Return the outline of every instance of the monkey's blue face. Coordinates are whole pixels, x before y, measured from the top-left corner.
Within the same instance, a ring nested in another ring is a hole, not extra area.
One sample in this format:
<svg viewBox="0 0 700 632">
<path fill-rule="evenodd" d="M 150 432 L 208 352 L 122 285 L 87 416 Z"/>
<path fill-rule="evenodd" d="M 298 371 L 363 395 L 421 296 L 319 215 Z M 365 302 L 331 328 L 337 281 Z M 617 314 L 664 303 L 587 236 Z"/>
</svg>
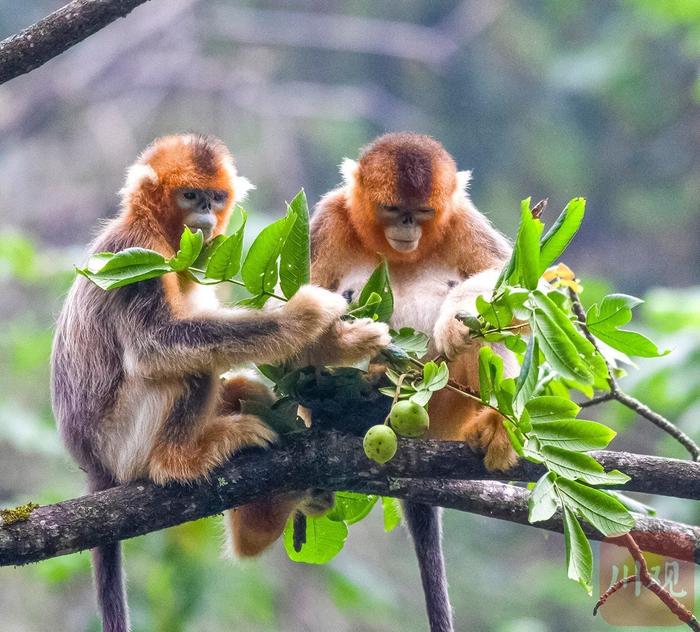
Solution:
<svg viewBox="0 0 700 632">
<path fill-rule="evenodd" d="M 229 193 L 223 190 L 209 189 L 185 188 L 177 191 L 175 195 L 176 204 L 183 212 L 183 223 L 192 230 L 202 230 L 205 240 L 210 238 L 217 221 L 217 215 L 226 210 L 228 206 Z"/>
</svg>

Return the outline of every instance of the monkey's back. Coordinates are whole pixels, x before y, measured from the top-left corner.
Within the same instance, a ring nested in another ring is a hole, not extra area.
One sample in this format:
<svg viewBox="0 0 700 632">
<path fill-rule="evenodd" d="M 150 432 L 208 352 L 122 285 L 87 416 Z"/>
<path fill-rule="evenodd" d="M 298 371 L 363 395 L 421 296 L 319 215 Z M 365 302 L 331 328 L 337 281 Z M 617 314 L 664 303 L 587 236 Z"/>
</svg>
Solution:
<svg viewBox="0 0 700 632">
<path fill-rule="evenodd" d="M 103 421 L 114 405 L 120 385 L 124 378 L 123 353 L 117 331 L 123 307 L 123 294 L 122 290 L 104 291 L 80 275 L 74 282 L 65 301 L 57 322 L 51 361 L 51 391 L 53 411 L 64 443 L 77 462 L 88 471 L 103 468 L 97 456 L 99 436 Z M 90 252 L 110 251 L 115 252 L 132 245 L 122 235 L 113 222 L 104 231 L 91 247 Z"/>
</svg>

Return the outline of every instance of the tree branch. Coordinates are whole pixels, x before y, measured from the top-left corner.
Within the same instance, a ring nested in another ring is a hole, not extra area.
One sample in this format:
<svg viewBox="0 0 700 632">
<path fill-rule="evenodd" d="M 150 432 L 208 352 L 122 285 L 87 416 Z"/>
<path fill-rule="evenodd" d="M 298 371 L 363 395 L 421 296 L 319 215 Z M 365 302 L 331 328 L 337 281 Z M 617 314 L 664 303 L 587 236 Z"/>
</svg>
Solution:
<svg viewBox="0 0 700 632">
<path fill-rule="evenodd" d="M 529 493 L 527 489 L 499 482 L 483 481 L 442 481 L 411 479 L 392 480 L 391 493 L 395 496 L 476 514 L 558 533 L 565 532 L 560 509 L 550 520 L 533 523 L 528 523 L 528 503 Z M 646 551 L 670 556 L 700 564 L 700 527 L 693 526 L 668 520 L 634 514 L 636 524 L 633 530 L 636 542 Z M 589 539 L 599 541 L 606 539 L 601 533 L 583 521 L 582 526 Z M 624 541 L 608 538 L 607 542 L 626 547 Z M 368 484 L 364 491 L 368 492 L 381 493 Z"/>
<path fill-rule="evenodd" d="M 119 18 L 124 16 L 148 0 L 74 0 L 28 28 L 0 42 L 0 84 L 35 69 Z"/>
<path fill-rule="evenodd" d="M 648 420 L 675 439 L 688 450 L 695 462 L 700 461 L 700 446 L 668 419 L 653 410 L 643 403 L 624 392 L 620 387 L 618 382 L 608 361 L 600 351 L 598 343 L 586 325 L 586 314 L 578 294 L 570 287 L 569 294 L 572 304 L 572 309 L 579 321 L 578 325 L 583 333 L 603 359 L 608 371 L 608 381 L 610 388 L 610 392 L 599 397 L 594 398 L 581 406 L 597 404 L 609 400 L 615 400 Z"/>
<path fill-rule="evenodd" d="M 237 455 L 213 474 L 210 481 L 184 485 L 159 486 L 147 481 L 125 485 L 91 495 L 38 508 L 30 514 L 28 520 L 0 526 L 0 566 L 23 564 L 91 548 L 99 544 L 133 537 L 211 515 L 271 494 L 314 487 L 326 489 L 378 493 L 430 502 L 526 523 L 524 500 L 511 498 L 498 512 L 485 504 L 480 511 L 475 497 L 461 507 L 450 503 L 449 482 L 439 483 L 440 479 L 504 479 L 523 482 L 537 480 L 545 470 L 539 465 L 523 461 L 506 474 L 485 471 L 481 457 L 459 442 L 402 440 L 398 454 L 388 465 L 380 466 L 364 457 L 361 438 L 331 432 L 302 432 L 288 437 L 283 445 L 265 452 L 255 451 Z M 619 468 L 632 479 L 620 489 L 700 499 L 700 464 L 658 457 L 602 451 L 591 453 L 607 469 Z M 653 520 L 650 525 L 665 535 L 675 529 L 688 530 L 694 541 L 699 539 L 691 527 Z M 431 496 L 415 481 L 432 480 Z"/>
</svg>

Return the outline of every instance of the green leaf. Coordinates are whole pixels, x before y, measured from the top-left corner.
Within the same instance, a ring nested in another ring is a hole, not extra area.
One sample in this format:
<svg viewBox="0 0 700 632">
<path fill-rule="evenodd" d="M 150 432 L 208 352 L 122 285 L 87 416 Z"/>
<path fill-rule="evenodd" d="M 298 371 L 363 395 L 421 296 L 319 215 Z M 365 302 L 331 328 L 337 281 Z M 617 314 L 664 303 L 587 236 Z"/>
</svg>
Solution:
<svg viewBox="0 0 700 632">
<path fill-rule="evenodd" d="M 585 198 L 578 197 L 571 200 L 552 226 L 542 238 L 540 252 L 540 275 L 557 260 L 564 251 L 581 226 L 585 213 Z"/>
<path fill-rule="evenodd" d="M 422 357 L 427 353 L 429 341 L 429 337 L 425 334 L 409 327 L 403 327 L 398 332 L 393 330 L 390 332 L 392 337 L 392 343 L 402 349 L 408 355 L 417 359 Z"/>
<path fill-rule="evenodd" d="M 516 383 L 516 388 L 513 406 L 517 416 L 519 417 L 524 409 L 526 404 L 531 398 L 537 385 L 539 369 L 538 363 L 539 355 L 536 338 L 532 335 L 528 342 L 523 361 Z"/>
<path fill-rule="evenodd" d="M 303 285 L 309 282 L 310 276 L 310 251 L 309 228 L 309 213 L 307 199 L 303 188 L 290 202 L 287 209 L 287 214 L 296 216 L 296 220 L 287 238 L 281 251 L 280 268 L 280 286 L 285 297 L 289 298 Z"/>
<path fill-rule="evenodd" d="M 581 408 L 574 402 L 567 398 L 556 396 L 541 396 L 531 399 L 526 403 L 526 407 L 533 422 L 541 421 L 575 418 Z"/>
<path fill-rule="evenodd" d="M 264 364 L 258 364 L 257 368 L 264 377 L 275 383 L 279 382 L 288 372 L 284 366 L 278 365 Z"/>
<path fill-rule="evenodd" d="M 476 306 L 477 310 L 489 324 L 498 329 L 509 326 L 512 322 L 513 318 L 513 314 L 508 304 L 500 301 L 488 302 L 483 296 L 479 295 L 476 299 Z"/>
<path fill-rule="evenodd" d="M 585 451 L 605 448 L 616 435 L 615 431 L 598 422 L 576 419 L 565 419 L 554 421 L 542 421 L 532 422 L 532 431 L 542 446 L 549 445 L 564 448 L 575 451 Z"/>
<path fill-rule="evenodd" d="M 538 480 L 529 497 L 528 504 L 529 513 L 528 518 L 529 522 L 532 523 L 550 519 L 554 514 L 559 506 L 559 499 L 555 485 L 556 475 L 552 472 L 547 472 Z"/>
<path fill-rule="evenodd" d="M 545 461 L 549 469 L 563 477 L 573 480 L 581 480 L 592 485 L 614 485 L 623 484 L 631 480 L 628 476 L 617 470 L 606 472 L 602 466 L 591 456 L 585 453 L 573 451 L 552 445 L 547 445 L 540 448 L 540 455 Z"/>
<path fill-rule="evenodd" d="M 325 564 L 335 557 L 342 549 L 348 534 L 348 528 L 344 522 L 334 521 L 325 516 L 319 517 L 308 516 L 306 521 L 307 525 L 306 532 L 306 541 L 299 552 L 294 551 L 293 538 L 293 519 L 288 521 L 284 531 L 284 544 L 286 552 L 292 561 L 310 564 Z"/>
<path fill-rule="evenodd" d="M 247 289 L 256 296 L 273 293 L 278 280 L 278 258 L 286 240 L 296 220 L 296 216 L 291 214 L 274 222 L 268 226 L 256 237 L 247 254 L 241 270 L 241 275 Z"/>
<path fill-rule="evenodd" d="M 169 260 L 170 267 L 175 271 L 183 271 L 192 265 L 200 254 L 204 243 L 203 231 L 199 230 L 193 233 L 186 225 L 180 239 L 179 249 L 175 256 Z"/>
<path fill-rule="evenodd" d="M 522 457 L 525 456 L 524 449 L 526 438 L 522 431 L 517 427 L 509 419 L 505 418 L 501 420 L 512 445 L 517 454 Z"/>
<path fill-rule="evenodd" d="M 425 386 L 429 391 L 434 392 L 440 390 L 446 386 L 449 380 L 449 370 L 446 362 L 444 361 L 438 366 L 433 362 L 427 364 L 435 365 L 435 370 L 431 375 L 430 379 L 425 378 L 425 372 L 424 375 L 424 380 Z"/>
<path fill-rule="evenodd" d="M 192 267 L 205 270 L 211 257 L 221 243 L 228 238 L 224 235 L 218 235 L 209 242 L 205 243 L 199 255 L 192 266 Z"/>
<path fill-rule="evenodd" d="M 549 314 L 541 309 L 534 309 L 531 321 L 532 333 L 536 338 L 545 358 L 552 368 L 564 377 L 585 384 L 590 384 L 593 380 L 593 374 L 579 354 L 576 347 L 566 334 L 550 316 Z"/>
<path fill-rule="evenodd" d="M 492 394 L 495 394 L 495 385 L 499 384 L 503 373 L 503 362 L 501 358 L 495 354 L 489 346 L 482 346 L 479 351 L 479 372 L 480 398 L 485 404 L 490 405 Z"/>
<path fill-rule="evenodd" d="M 401 506 L 398 499 L 390 497 L 382 497 L 381 499 L 383 512 L 383 523 L 385 532 L 390 532 L 400 525 L 402 514 Z"/>
<path fill-rule="evenodd" d="M 171 267 L 161 254 L 152 250 L 134 247 L 126 249 L 115 254 L 111 253 L 97 253 L 90 258 L 86 267 L 82 269 L 76 267 L 76 271 L 90 280 L 104 290 L 110 290 L 145 280 L 158 277 L 172 271 Z"/>
<path fill-rule="evenodd" d="M 530 208 L 530 198 L 521 201 L 521 219 L 515 245 L 515 265 L 511 277 L 525 288 L 532 289 L 537 287 L 541 275 L 540 266 L 540 239 L 543 228 L 543 224 L 540 220 L 533 218 Z"/>
<path fill-rule="evenodd" d="M 247 215 L 241 207 L 240 211 L 241 217 L 241 222 L 238 230 L 230 236 L 223 239 L 214 251 L 209 259 L 205 272 L 205 277 L 220 280 L 225 280 L 230 279 L 239 271 L 243 246 L 244 231 L 247 219 Z"/>
<path fill-rule="evenodd" d="M 565 506 L 563 515 L 567 569 L 567 573 L 569 578 L 581 584 L 586 590 L 588 594 L 592 594 L 591 582 L 592 578 L 592 566 L 593 562 L 591 546 L 585 534 L 574 513 Z"/>
<path fill-rule="evenodd" d="M 375 293 L 381 297 L 379 304 L 373 306 L 370 314 L 366 314 L 366 316 L 373 317 L 381 321 L 385 322 L 389 321 L 393 312 L 393 294 L 391 289 L 387 262 L 384 259 L 375 269 L 363 288 L 358 299 L 359 306 L 365 306 L 370 298 Z"/>
<path fill-rule="evenodd" d="M 632 317 L 632 309 L 643 302 L 635 297 L 622 294 L 613 294 L 605 297 L 600 305 L 594 304 L 587 313 L 586 322 L 591 333 L 611 347 L 629 355 L 641 357 L 657 357 L 667 355 L 668 351 L 661 352 L 653 342 L 641 334 L 617 328 L 628 323 Z"/>
<path fill-rule="evenodd" d="M 626 533 L 635 526 L 635 519 L 618 499 L 605 491 L 593 488 L 574 481 L 558 478 L 555 482 L 560 493 L 560 497 L 565 506 L 581 515 L 583 518 L 607 537 Z"/>
<path fill-rule="evenodd" d="M 410 396 L 409 400 L 421 406 L 426 406 L 430 399 L 432 395 L 432 391 L 425 389 L 421 389 L 423 390 L 419 390 Z"/>
<path fill-rule="evenodd" d="M 241 414 L 247 414 L 254 415 L 262 419 L 271 428 L 281 435 L 305 429 L 305 425 L 297 415 L 299 405 L 298 402 L 290 398 L 283 398 L 270 404 L 256 400 L 241 400 Z"/>
<path fill-rule="evenodd" d="M 334 506 L 326 515 L 330 520 L 337 521 L 343 521 L 349 524 L 353 524 L 361 520 L 367 516 L 376 503 L 379 497 L 375 495 L 370 495 L 352 492 L 337 492 L 335 495 L 335 502 Z"/>
<path fill-rule="evenodd" d="M 527 348 L 527 344 L 523 338 L 518 334 L 511 332 L 503 332 L 503 342 L 506 348 L 515 353 L 521 354 L 526 352 Z M 488 340 L 488 337 L 485 338 Z"/>
<path fill-rule="evenodd" d="M 639 514 L 651 516 L 656 516 L 657 512 L 656 508 L 641 502 L 617 490 L 605 490 L 610 494 L 619 500 L 623 505 L 627 509 L 631 512 L 639 513 Z"/>
</svg>

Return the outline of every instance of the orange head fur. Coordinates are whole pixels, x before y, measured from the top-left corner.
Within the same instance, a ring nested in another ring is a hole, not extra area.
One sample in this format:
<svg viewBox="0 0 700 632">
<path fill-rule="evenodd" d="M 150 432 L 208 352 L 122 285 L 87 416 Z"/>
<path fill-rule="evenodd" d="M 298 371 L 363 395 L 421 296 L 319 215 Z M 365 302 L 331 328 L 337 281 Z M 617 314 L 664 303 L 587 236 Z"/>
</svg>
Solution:
<svg viewBox="0 0 700 632">
<path fill-rule="evenodd" d="M 238 176 L 231 154 L 223 143 L 214 137 L 196 134 L 178 134 L 158 138 L 145 149 L 136 162 L 129 168 L 125 185 L 121 192 L 123 203 L 122 218 L 132 226 L 136 226 L 146 239 L 154 245 L 176 250 L 185 224 L 183 211 L 176 202 L 176 195 L 184 189 L 216 190 L 226 193 L 226 201 L 216 213 L 215 222 L 210 237 L 223 233 L 228 223 L 235 201 L 241 200 L 252 186 L 248 180 Z"/>
<path fill-rule="evenodd" d="M 359 161 L 345 166 L 348 194 L 349 219 L 366 249 L 372 252 L 379 252 L 392 262 L 417 262 L 435 250 L 443 236 L 455 204 L 455 195 L 460 187 L 454 160 L 439 142 L 428 136 L 411 133 L 390 133 L 380 137 L 362 150 Z M 434 211 L 433 218 L 423 224 L 419 243 L 414 250 L 403 252 L 396 250 L 389 242 L 378 216 L 382 207 L 425 207 Z"/>
</svg>

